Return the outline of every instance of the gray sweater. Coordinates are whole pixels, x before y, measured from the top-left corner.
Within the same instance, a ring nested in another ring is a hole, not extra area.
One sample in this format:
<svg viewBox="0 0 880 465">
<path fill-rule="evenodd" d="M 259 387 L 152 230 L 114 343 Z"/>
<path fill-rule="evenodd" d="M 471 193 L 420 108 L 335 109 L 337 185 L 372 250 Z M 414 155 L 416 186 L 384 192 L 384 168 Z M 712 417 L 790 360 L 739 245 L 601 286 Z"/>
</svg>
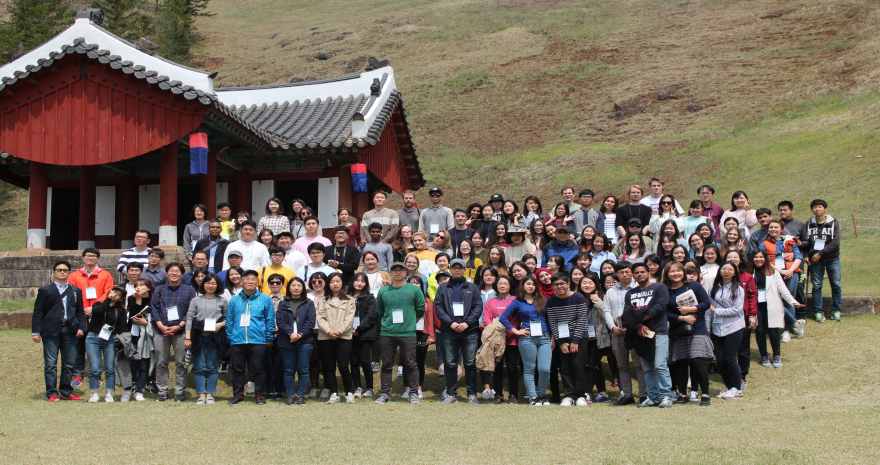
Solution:
<svg viewBox="0 0 880 465">
<path fill-rule="evenodd" d="M 200 295 L 191 300 L 187 314 L 186 330 L 191 330 L 194 320 L 203 320 L 206 318 L 213 318 L 220 322 L 225 321 L 226 313 L 228 302 L 224 299 L 219 297 L 209 298 Z"/>
</svg>

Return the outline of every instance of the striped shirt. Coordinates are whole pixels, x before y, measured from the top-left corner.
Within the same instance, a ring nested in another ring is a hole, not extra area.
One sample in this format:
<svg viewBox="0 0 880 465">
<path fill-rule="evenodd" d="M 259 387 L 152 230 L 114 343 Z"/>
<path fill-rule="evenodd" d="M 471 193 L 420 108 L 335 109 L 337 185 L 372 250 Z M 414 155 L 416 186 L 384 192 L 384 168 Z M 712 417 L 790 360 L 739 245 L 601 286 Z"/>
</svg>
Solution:
<svg viewBox="0 0 880 465">
<path fill-rule="evenodd" d="M 125 273 L 130 263 L 141 263 L 145 269 L 149 266 L 148 256 L 151 249 L 147 248 L 142 252 L 138 252 L 134 247 L 123 252 L 117 264 L 117 271 Z"/>
<path fill-rule="evenodd" d="M 366 242 L 370 242 L 369 227 L 370 223 L 378 223 L 382 225 L 383 231 L 382 241 L 388 243 L 392 243 L 400 223 L 397 212 L 391 209 L 385 208 L 381 212 L 374 209 L 364 214 L 361 223 L 361 233 Z"/>
<path fill-rule="evenodd" d="M 568 298 L 560 298 L 555 295 L 547 300 L 547 315 L 551 331 L 558 344 L 566 342 L 570 342 L 577 345 L 583 337 L 587 337 L 587 331 L 589 323 L 588 313 L 588 309 L 585 297 L 579 293 L 572 293 Z M 561 338 L 559 334 L 559 325 L 567 325 L 568 325 L 569 336 Z"/>
</svg>

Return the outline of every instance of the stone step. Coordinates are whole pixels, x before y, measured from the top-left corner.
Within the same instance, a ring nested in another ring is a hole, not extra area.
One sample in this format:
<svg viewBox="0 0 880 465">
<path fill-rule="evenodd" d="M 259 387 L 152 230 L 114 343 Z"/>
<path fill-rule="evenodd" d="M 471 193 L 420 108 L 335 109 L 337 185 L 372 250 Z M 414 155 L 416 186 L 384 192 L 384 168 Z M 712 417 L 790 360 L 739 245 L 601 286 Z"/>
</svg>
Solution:
<svg viewBox="0 0 880 465">
<path fill-rule="evenodd" d="M 39 287 L 27 287 L 21 288 L 16 287 L 12 288 L 0 288 L 0 301 L 35 300 Z"/>
<path fill-rule="evenodd" d="M 55 263 L 60 260 L 68 260 L 74 269 L 82 267 L 81 251 L 64 252 L 54 251 L 40 255 L 30 255 L 7 253 L 0 257 L 0 271 L 13 270 L 50 270 Z M 109 271 L 114 271 L 121 255 L 122 250 L 103 252 L 97 264 L 101 267 Z M 164 262 L 169 263 L 175 261 L 185 262 L 184 254 L 179 251 L 166 252 Z"/>
</svg>

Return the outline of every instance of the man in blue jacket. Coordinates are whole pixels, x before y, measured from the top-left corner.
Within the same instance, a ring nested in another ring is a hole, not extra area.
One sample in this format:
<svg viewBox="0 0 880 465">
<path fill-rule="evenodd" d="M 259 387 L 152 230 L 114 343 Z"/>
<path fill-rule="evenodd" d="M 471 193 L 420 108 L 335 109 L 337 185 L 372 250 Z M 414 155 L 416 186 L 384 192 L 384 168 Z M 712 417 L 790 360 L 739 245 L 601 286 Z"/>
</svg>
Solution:
<svg viewBox="0 0 880 465">
<path fill-rule="evenodd" d="M 233 398 L 229 402 L 230 406 L 244 401 L 246 376 L 245 367 L 253 374 L 257 404 L 266 404 L 266 368 L 268 349 L 274 342 L 275 318 L 274 306 L 271 298 L 261 293 L 257 288 L 259 273 L 255 270 L 247 270 L 242 277 L 243 292 L 232 298 L 227 309 L 226 335 L 231 345 Z"/>
<path fill-rule="evenodd" d="M 558 255 L 563 257 L 566 264 L 570 264 L 575 263 L 576 258 L 580 251 L 578 245 L 571 239 L 570 232 L 567 226 L 563 225 L 557 228 L 555 234 L 555 239 L 543 247 L 542 267 L 546 268 L 549 256 Z"/>
<path fill-rule="evenodd" d="M 482 313 L 482 300 L 479 288 L 476 284 L 467 281 L 464 276 L 466 270 L 464 261 L 460 259 L 453 259 L 449 268 L 453 278 L 439 286 L 435 299 L 435 312 L 441 323 L 440 328 L 444 351 L 446 386 L 443 404 L 457 403 L 458 361 L 463 358 L 465 369 L 465 381 L 469 404 L 478 404 L 477 393 L 477 384 L 476 353 L 480 335 L 479 320 Z"/>
</svg>

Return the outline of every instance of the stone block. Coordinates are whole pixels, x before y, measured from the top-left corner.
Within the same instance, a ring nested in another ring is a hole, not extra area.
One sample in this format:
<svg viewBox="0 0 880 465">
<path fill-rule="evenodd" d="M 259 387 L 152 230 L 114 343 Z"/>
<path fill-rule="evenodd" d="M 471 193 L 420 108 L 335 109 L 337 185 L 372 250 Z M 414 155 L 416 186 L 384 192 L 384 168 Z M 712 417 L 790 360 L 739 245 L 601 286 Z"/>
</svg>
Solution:
<svg viewBox="0 0 880 465">
<path fill-rule="evenodd" d="M 32 325 L 32 312 L 18 311 L 20 312 L 15 312 L 7 313 L 8 316 L 7 321 L 8 319 L 7 329 L 31 329 Z"/>
<path fill-rule="evenodd" d="M 52 273 L 49 269 L 37 270 L 6 270 L 0 270 L 0 288 L 17 288 L 40 287 L 49 284 L 52 280 Z"/>
<path fill-rule="evenodd" d="M 9 313 L 0 311 L 0 330 L 4 330 L 8 328 L 8 314 Z"/>
<path fill-rule="evenodd" d="M 844 316 L 867 315 L 875 313 L 875 299 L 869 296 L 844 296 L 842 299 L 841 314 Z M 831 296 L 823 296 L 823 310 L 828 317 L 832 308 Z M 814 308 L 811 297 L 807 297 L 807 315 L 811 317 L 814 312 Z"/>
<path fill-rule="evenodd" d="M 0 288 L 0 301 L 32 300 L 36 299 L 36 296 L 39 288 L 35 287 L 27 287 L 23 288 Z"/>
</svg>

